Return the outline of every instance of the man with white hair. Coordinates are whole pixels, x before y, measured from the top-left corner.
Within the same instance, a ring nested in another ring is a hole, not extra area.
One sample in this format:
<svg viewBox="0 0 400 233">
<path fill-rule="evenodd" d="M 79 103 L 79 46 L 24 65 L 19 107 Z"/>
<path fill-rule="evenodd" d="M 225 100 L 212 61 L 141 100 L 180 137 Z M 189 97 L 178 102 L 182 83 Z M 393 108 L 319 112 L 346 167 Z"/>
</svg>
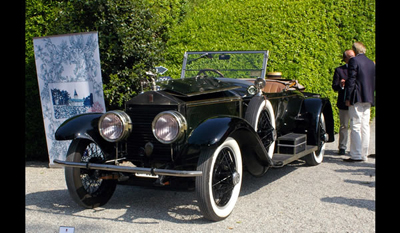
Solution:
<svg viewBox="0 0 400 233">
<path fill-rule="evenodd" d="M 355 52 L 356 56 L 349 61 L 348 70 L 349 77 L 346 81 L 345 86 L 346 96 L 345 94 L 346 106 L 349 106 L 350 124 L 351 133 L 350 136 L 351 140 L 350 151 L 351 158 L 345 159 L 343 160 L 347 162 L 354 162 L 367 161 L 369 145 L 370 131 L 369 123 L 370 117 L 370 109 L 374 104 L 375 78 L 375 66 L 374 62 L 365 56 L 366 48 L 361 42 L 355 42 L 352 47 Z"/>
</svg>

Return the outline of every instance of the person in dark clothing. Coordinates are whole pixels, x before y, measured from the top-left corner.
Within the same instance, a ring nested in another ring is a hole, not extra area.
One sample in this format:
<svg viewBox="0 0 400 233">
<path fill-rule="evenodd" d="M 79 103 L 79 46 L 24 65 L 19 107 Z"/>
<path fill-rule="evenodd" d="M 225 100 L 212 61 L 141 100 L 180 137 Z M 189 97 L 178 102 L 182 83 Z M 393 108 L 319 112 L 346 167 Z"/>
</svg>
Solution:
<svg viewBox="0 0 400 233">
<path fill-rule="evenodd" d="M 338 155 L 345 155 L 347 147 L 349 122 L 350 119 L 348 111 L 348 107 L 345 103 L 345 82 L 348 77 L 348 63 L 351 58 L 355 57 L 355 52 L 352 50 L 346 50 L 343 54 L 343 61 L 347 64 L 337 67 L 335 70 L 332 83 L 332 89 L 338 93 L 337 106 L 339 110 L 340 127 L 339 132 L 339 141 L 338 148 L 339 150 Z"/>
<path fill-rule="evenodd" d="M 370 117 L 370 109 L 374 104 L 375 78 L 375 66 L 374 62 L 365 56 L 366 48 L 361 42 L 355 42 L 352 47 L 356 54 L 356 56 L 349 61 L 348 74 L 348 78 L 345 83 L 345 92 L 346 106 L 349 106 L 350 124 L 351 133 L 350 136 L 351 140 L 350 151 L 351 158 L 343 160 L 349 162 L 367 161 L 369 145 L 370 131 L 369 123 Z"/>
</svg>

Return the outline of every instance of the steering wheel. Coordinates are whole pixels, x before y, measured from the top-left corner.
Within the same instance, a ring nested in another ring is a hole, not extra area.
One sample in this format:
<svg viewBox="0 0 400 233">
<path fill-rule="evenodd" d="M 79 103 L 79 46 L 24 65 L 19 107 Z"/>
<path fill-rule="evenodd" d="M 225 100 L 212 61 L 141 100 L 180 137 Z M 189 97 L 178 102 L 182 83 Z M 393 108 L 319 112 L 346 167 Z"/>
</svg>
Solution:
<svg viewBox="0 0 400 233">
<path fill-rule="evenodd" d="M 204 74 L 204 76 L 207 76 L 206 72 L 209 71 L 216 73 L 219 75 L 221 76 L 219 77 L 224 77 L 224 75 L 219 71 L 215 69 L 201 69 L 197 74 L 198 76 L 202 74 Z"/>
</svg>

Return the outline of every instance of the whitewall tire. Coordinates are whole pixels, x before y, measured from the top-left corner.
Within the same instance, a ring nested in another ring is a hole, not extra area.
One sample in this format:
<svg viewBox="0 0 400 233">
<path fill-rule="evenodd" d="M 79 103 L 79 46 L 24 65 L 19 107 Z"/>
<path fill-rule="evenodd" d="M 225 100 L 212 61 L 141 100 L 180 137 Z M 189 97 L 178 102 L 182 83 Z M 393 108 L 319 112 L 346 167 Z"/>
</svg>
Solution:
<svg viewBox="0 0 400 233">
<path fill-rule="evenodd" d="M 197 168 L 203 172 L 203 176 L 196 178 L 196 191 L 200 209 L 204 217 L 213 221 L 219 221 L 224 219 L 231 214 L 238 199 L 242 183 L 243 169 L 242 159 L 240 149 L 238 144 L 234 138 L 229 137 L 215 150 L 208 149 L 201 152 Z"/>
</svg>

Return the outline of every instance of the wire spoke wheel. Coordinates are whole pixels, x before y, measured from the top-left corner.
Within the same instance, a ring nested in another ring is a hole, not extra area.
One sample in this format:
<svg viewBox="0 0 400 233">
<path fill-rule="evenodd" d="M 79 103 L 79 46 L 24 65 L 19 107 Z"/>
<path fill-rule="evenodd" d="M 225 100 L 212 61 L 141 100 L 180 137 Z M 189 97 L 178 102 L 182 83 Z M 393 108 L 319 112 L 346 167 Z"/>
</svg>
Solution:
<svg viewBox="0 0 400 233">
<path fill-rule="evenodd" d="M 265 148 L 268 149 L 274 141 L 274 128 L 271 123 L 271 119 L 269 114 L 267 110 L 263 110 L 260 114 L 258 124 L 258 128 L 257 132 L 262 141 Z"/>
<path fill-rule="evenodd" d="M 82 182 L 84 188 L 88 193 L 93 194 L 99 189 L 101 185 L 103 180 L 99 178 L 98 177 L 98 171 L 96 170 L 80 169 L 81 174 L 80 175 Z M 81 162 L 99 162 L 105 160 L 104 155 L 100 148 L 97 144 L 93 143 L 90 143 L 85 149 L 81 158 Z"/>
<path fill-rule="evenodd" d="M 245 115 L 245 119 L 248 121 L 260 138 L 267 153 L 267 156 L 272 159 L 275 147 L 276 133 L 275 115 L 274 114 L 273 108 L 269 100 L 265 100 L 263 96 L 254 96 L 251 100 L 247 108 Z"/>
<path fill-rule="evenodd" d="M 230 215 L 237 201 L 241 188 L 243 165 L 239 146 L 235 139 L 228 137 L 216 150 L 210 149 L 202 151 L 199 158 L 198 169 L 203 172 L 203 176 L 196 178 L 196 192 L 198 199 L 200 209 L 205 218 L 214 221 L 218 221 L 224 219 Z"/>
<path fill-rule="evenodd" d="M 318 124 L 318 133 L 317 131 L 318 139 L 318 149 L 310 154 L 304 157 L 305 161 L 306 161 L 307 165 L 313 166 L 318 165 L 323 161 L 323 157 L 324 157 L 326 143 L 325 142 L 326 127 L 325 118 L 323 113 L 321 113 Z"/>
<path fill-rule="evenodd" d="M 117 180 L 106 180 L 100 179 L 101 175 L 99 170 L 85 169 L 69 167 L 65 167 L 65 177 L 69 193 L 73 200 L 78 204 L 86 208 L 94 208 L 106 204 L 113 194 L 117 184 Z M 67 161 L 88 163 L 86 162 L 95 163 L 103 163 L 106 159 L 105 155 L 99 146 L 95 143 L 89 140 L 83 139 L 74 139 L 71 144 L 68 151 Z"/>
<path fill-rule="evenodd" d="M 227 204 L 231 198 L 232 192 L 235 186 L 234 177 L 236 173 L 235 162 L 232 156 L 232 152 L 229 148 L 224 148 L 218 155 L 216 161 L 216 165 L 213 172 L 212 185 L 212 189 L 214 200 L 217 206 L 223 206 Z"/>
</svg>

